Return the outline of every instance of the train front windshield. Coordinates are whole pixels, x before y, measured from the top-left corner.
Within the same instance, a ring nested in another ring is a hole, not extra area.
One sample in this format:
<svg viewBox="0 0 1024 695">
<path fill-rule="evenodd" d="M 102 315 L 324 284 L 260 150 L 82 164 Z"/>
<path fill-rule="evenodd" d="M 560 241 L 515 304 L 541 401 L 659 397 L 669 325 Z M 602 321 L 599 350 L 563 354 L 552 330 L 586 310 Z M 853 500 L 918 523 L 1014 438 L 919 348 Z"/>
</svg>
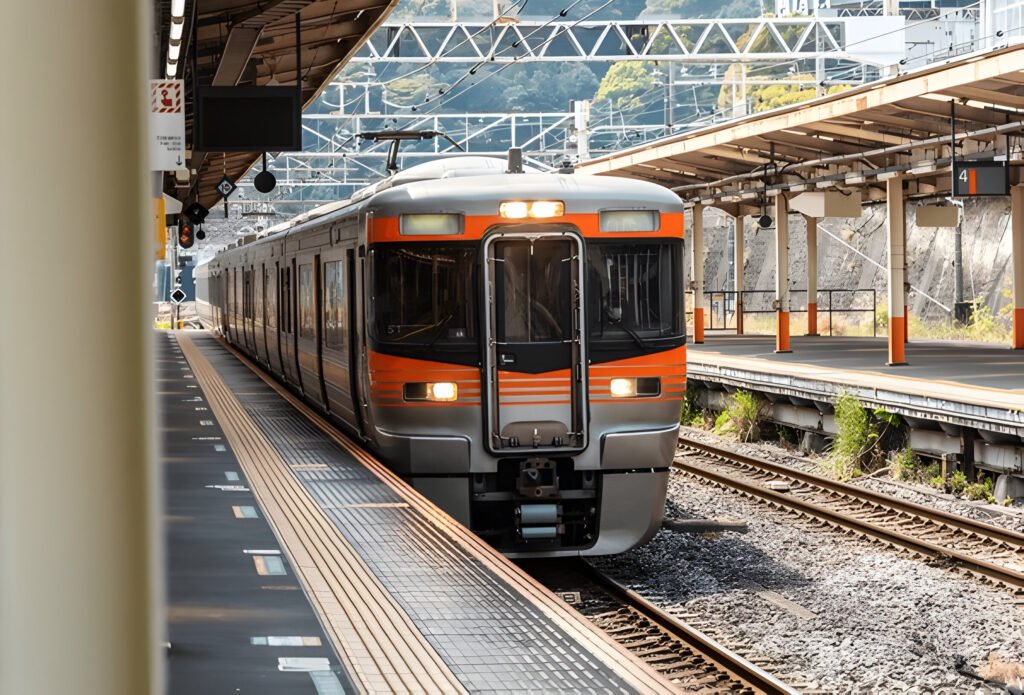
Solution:
<svg viewBox="0 0 1024 695">
<path fill-rule="evenodd" d="M 477 244 L 471 243 L 436 245 L 376 245 L 371 251 L 372 284 L 371 337 L 382 350 L 399 354 L 475 364 L 479 350 L 479 288 L 477 278 Z M 619 356 L 657 351 L 681 345 L 685 339 L 683 299 L 683 243 L 679 240 L 604 241 L 591 239 L 587 241 L 586 317 L 589 343 L 597 352 L 610 351 Z M 564 340 L 570 325 L 561 330 L 549 322 L 560 318 L 569 324 L 564 311 L 551 311 L 548 323 L 532 321 L 528 324 L 536 340 Z M 529 287 L 531 307 L 548 306 L 543 300 L 549 283 L 536 281 L 550 274 L 537 272 Z M 504 308 L 510 311 L 505 329 L 515 328 L 515 297 L 504 297 Z M 527 258 L 537 264 L 546 260 L 535 255 Z"/>
<path fill-rule="evenodd" d="M 373 295 L 372 302 L 371 330 L 373 339 L 394 347 L 407 347 L 423 350 L 429 347 L 440 350 L 474 348 L 478 345 L 477 328 L 478 321 L 475 281 L 477 249 L 475 244 L 379 246 L 372 250 Z"/>
<path fill-rule="evenodd" d="M 644 351 L 673 347 L 685 339 L 683 296 L 683 245 L 681 240 L 639 240 L 634 242 L 611 241 L 593 241 L 588 244 L 589 275 L 588 322 L 591 345 L 598 348 L 629 344 Z"/>
</svg>

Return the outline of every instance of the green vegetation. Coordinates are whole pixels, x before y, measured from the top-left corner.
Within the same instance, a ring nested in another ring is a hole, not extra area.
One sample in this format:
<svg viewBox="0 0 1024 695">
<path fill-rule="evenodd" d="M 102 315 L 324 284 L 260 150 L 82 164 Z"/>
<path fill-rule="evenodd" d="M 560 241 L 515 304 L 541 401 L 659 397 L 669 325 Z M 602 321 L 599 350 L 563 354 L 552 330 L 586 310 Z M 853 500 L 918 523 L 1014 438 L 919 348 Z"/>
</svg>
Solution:
<svg viewBox="0 0 1024 695">
<path fill-rule="evenodd" d="M 890 429 L 898 428 L 901 423 L 899 416 L 879 408 L 869 413 L 855 396 L 843 392 L 836 401 L 834 413 L 837 431 L 828 457 L 821 465 L 837 479 L 844 480 L 861 476 L 863 472 L 876 470 L 885 461 L 881 443 Z M 904 467 L 913 467 L 916 459 L 911 451 L 901 455 L 909 458 L 903 463 Z"/>
<path fill-rule="evenodd" d="M 837 430 L 829 457 L 824 464 L 838 480 L 845 480 L 853 477 L 855 471 L 859 471 L 863 461 L 877 435 L 873 431 L 869 415 L 857 397 L 843 393 L 837 400 L 834 413 Z"/>
<path fill-rule="evenodd" d="M 683 401 L 680 414 L 680 424 L 686 426 L 698 428 L 705 428 L 705 423 L 706 413 L 698 404 L 695 390 L 688 388 L 684 393 Z"/>
<path fill-rule="evenodd" d="M 942 481 L 939 464 L 935 462 L 925 465 L 909 446 L 895 453 L 894 457 L 890 460 L 891 474 L 894 479 L 908 482 L 934 485 L 935 477 Z"/>
<path fill-rule="evenodd" d="M 955 470 L 948 480 L 946 486 L 949 492 L 959 495 L 959 494 L 963 493 L 968 486 L 967 478 L 964 472 L 960 470 Z"/>
<path fill-rule="evenodd" d="M 644 105 L 643 97 L 655 87 L 654 64 L 646 61 L 622 62 L 613 64 L 601 81 L 595 97 L 596 101 L 608 101 L 613 109 L 621 111 L 639 111 Z"/>
<path fill-rule="evenodd" d="M 974 501 L 986 500 L 993 505 L 996 501 L 993 495 L 993 488 L 994 482 L 992 476 L 984 476 L 979 481 L 965 485 L 963 492 L 967 499 Z"/>
<path fill-rule="evenodd" d="M 738 389 L 729 399 L 727 409 L 720 413 L 715 420 L 714 430 L 716 434 L 723 436 L 731 436 L 743 442 L 753 441 L 760 437 L 760 424 L 764 411 L 764 404 L 755 394 Z"/>
<path fill-rule="evenodd" d="M 983 299 L 973 301 L 973 310 L 971 320 L 964 326 L 952 320 L 936 321 L 923 321 L 911 312 L 909 319 L 909 334 L 911 338 L 915 337 L 942 340 L 961 340 L 1004 344 L 1010 341 L 1012 326 L 1012 302 L 1007 302 L 998 312 L 994 312 Z M 1009 298 L 1009 289 L 1003 288 L 1003 295 Z"/>
</svg>

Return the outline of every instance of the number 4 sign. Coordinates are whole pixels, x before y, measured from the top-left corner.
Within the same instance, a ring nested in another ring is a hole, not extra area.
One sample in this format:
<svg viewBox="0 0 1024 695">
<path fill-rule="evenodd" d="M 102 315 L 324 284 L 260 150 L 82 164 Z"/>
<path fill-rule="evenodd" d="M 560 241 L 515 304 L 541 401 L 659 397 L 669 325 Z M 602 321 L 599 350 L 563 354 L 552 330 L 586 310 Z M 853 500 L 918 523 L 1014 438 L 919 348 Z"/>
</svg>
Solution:
<svg viewBox="0 0 1024 695">
<path fill-rule="evenodd" d="M 182 80 L 150 80 L 149 146 L 150 169 L 157 171 L 171 171 L 186 168 L 185 157 L 184 85 Z"/>
</svg>

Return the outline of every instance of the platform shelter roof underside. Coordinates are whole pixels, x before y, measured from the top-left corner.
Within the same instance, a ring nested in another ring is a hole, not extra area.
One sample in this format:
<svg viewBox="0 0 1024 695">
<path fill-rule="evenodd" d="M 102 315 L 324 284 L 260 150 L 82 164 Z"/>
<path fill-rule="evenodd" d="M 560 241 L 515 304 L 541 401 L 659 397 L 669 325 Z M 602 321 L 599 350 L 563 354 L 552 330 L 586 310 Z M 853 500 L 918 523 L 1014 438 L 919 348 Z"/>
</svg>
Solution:
<svg viewBox="0 0 1024 695">
<path fill-rule="evenodd" d="M 886 180 L 901 174 L 907 182 L 906 197 L 922 198 L 948 195 L 951 188 L 951 162 L 954 155 L 957 161 L 1009 159 L 1011 166 L 1024 158 L 1018 137 L 1024 129 L 1024 45 L 1016 44 L 936 65 L 810 101 L 704 127 L 582 163 L 577 169 L 580 173 L 617 175 L 654 181 L 675 190 L 685 202 L 712 205 L 734 214 L 757 214 L 766 199 L 783 191 L 858 190 L 864 202 L 886 198 Z"/>
<path fill-rule="evenodd" d="M 187 147 L 192 148 L 194 128 L 193 85 L 242 86 L 295 85 L 301 79 L 302 103 L 308 105 L 320 93 L 334 75 L 356 53 L 376 27 L 387 18 L 399 0 L 187 0 L 183 34 L 182 67 L 177 74 L 184 77 L 187 91 L 186 130 Z M 221 198 L 215 187 L 223 175 L 235 182 L 254 164 L 260 153 L 250 152 L 207 153 L 192 150 L 188 164 L 191 175 L 187 183 L 178 182 L 172 195 L 187 202 L 197 200 L 210 207 Z M 170 0 L 157 0 L 155 14 L 161 45 L 161 58 L 166 56 L 168 30 L 172 21 Z M 300 19 L 301 50 L 296 51 L 295 15 Z M 194 65 L 188 58 L 193 40 L 196 48 Z"/>
</svg>

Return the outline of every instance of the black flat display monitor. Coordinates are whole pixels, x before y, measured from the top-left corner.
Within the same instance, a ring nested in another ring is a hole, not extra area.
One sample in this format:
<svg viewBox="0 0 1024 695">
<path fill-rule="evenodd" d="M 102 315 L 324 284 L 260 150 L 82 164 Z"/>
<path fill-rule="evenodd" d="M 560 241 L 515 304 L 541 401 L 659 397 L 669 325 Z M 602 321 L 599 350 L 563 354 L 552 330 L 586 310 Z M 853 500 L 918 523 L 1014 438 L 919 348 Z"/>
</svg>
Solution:
<svg viewBox="0 0 1024 695">
<path fill-rule="evenodd" d="M 203 152 L 293 152 L 302 150 L 301 123 L 301 96 L 294 86 L 293 87 L 203 87 L 198 89 L 195 146 L 196 150 Z"/>
</svg>

